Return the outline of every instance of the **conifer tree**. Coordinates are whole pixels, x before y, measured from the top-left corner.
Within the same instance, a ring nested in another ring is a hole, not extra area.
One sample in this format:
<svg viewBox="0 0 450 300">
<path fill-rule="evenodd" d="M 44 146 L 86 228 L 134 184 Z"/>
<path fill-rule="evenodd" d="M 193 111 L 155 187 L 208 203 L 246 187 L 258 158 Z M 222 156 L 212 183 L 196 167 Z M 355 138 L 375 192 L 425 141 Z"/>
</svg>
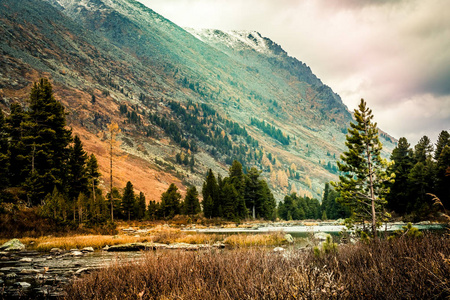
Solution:
<svg viewBox="0 0 450 300">
<path fill-rule="evenodd" d="M 234 187 L 237 196 L 234 203 L 235 209 L 234 213 L 235 217 L 240 218 L 246 218 L 248 214 L 247 208 L 245 204 L 244 196 L 245 192 L 245 185 L 244 176 L 242 168 L 242 164 L 236 160 L 234 160 L 229 170 L 229 174 L 230 184 Z"/>
<path fill-rule="evenodd" d="M 180 214 L 180 203 L 181 195 L 178 191 L 178 188 L 172 183 L 169 187 L 167 191 L 162 194 L 161 199 L 161 212 L 163 217 L 166 218 L 170 219 L 174 217 L 175 215 Z"/>
<path fill-rule="evenodd" d="M 381 157 L 382 144 L 379 142 L 377 124 L 372 122 L 373 117 L 372 112 L 367 106 L 365 101 L 362 98 L 359 107 L 354 112 L 356 123 L 350 123 L 350 127 L 348 130 L 346 146 L 349 149 L 341 155 L 342 163 L 338 162 L 339 170 L 345 174 L 340 176 L 340 181 L 333 184 L 340 195 L 340 201 L 351 208 L 352 214 L 355 221 L 371 220 L 371 225 L 372 233 L 375 239 L 377 238 L 377 225 L 380 221 L 383 213 L 382 207 L 386 202 L 384 197 L 388 190 L 386 183 L 392 178 L 387 176 L 385 169 L 388 164 Z"/>
<path fill-rule="evenodd" d="M 199 201 L 198 196 L 198 192 L 195 186 L 191 186 L 193 187 L 188 188 L 185 198 L 183 207 L 184 209 L 184 214 L 189 215 L 193 215 L 198 214 L 201 210 Z"/>
<path fill-rule="evenodd" d="M 132 183 L 128 181 L 124 190 L 122 198 L 122 209 L 125 217 L 127 217 L 128 221 L 130 221 L 132 216 L 135 204 L 135 198 L 134 189 Z"/>
<path fill-rule="evenodd" d="M 31 158 L 29 149 L 26 149 L 25 143 L 27 135 L 27 129 L 25 125 L 28 124 L 28 114 L 23 109 L 21 105 L 17 103 L 12 103 L 10 109 L 10 114 L 6 119 L 6 123 L 9 139 L 9 167 L 8 174 L 10 187 L 18 187 L 23 185 L 31 169 Z"/>
<path fill-rule="evenodd" d="M 414 152 L 414 157 L 416 162 L 420 162 L 424 163 L 429 156 L 430 158 L 433 151 L 433 145 L 430 140 L 428 136 L 423 136 L 415 147 Z"/>
<path fill-rule="evenodd" d="M 86 174 L 89 185 L 89 189 L 92 194 L 93 199 L 95 203 L 95 200 L 96 196 L 97 192 L 96 192 L 101 174 L 98 169 L 98 163 L 96 158 L 94 154 L 91 154 L 88 159 L 86 165 Z"/>
<path fill-rule="evenodd" d="M 80 138 L 76 135 L 74 138 L 73 145 L 70 149 L 68 164 L 68 196 L 70 201 L 74 201 L 77 197 L 80 192 L 86 194 L 88 193 L 88 180 L 86 167 L 87 155 L 83 148 Z"/>
<path fill-rule="evenodd" d="M 136 202 L 135 209 L 135 213 L 136 219 L 141 220 L 144 218 L 146 210 L 145 196 L 143 192 L 141 192 L 140 191 L 139 196 Z"/>
<path fill-rule="evenodd" d="M 66 127 L 65 113 L 64 108 L 61 103 L 54 98 L 51 84 L 47 79 L 43 78 L 32 87 L 29 101 L 30 105 L 29 120 L 30 131 L 25 145 L 31 154 L 31 173 L 32 179 L 28 181 L 28 188 L 30 199 L 33 204 L 39 203 L 47 193 L 51 193 L 55 185 L 62 190 L 66 177 L 66 171 L 65 167 L 69 152 L 68 146 L 71 140 L 71 132 Z"/>
<path fill-rule="evenodd" d="M 218 213 L 219 211 L 219 206 L 221 206 L 219 192 L 219 187 L 213 172 L 210 168 L 207 174 L 206 180 L 203 185 L 202 190 L 203 201 L 207 200 L 209 196 L 210 197 L 211 197 L 212 202 L 211 215 L 206 216 L 209 214 L 209 209 L 206 205 L 206 212 L 205 209 L 205 203 L 204 205 L 205 217 L 220 217 Z"/>
<path fill-rule="evenodd" d="M 450 135 L 448 131 L 443 130 L 443 131 L 439 134 L 437 143 L 436 144 L 436 148 L 434 154 L 434 158 L 437 162 L 439 160 L 441 153 L 445 147 L 446 145 L 450 146 Z"/>
<path fill-rule="evenodd" d="M 213 205 L 214 205 L 213 201 L 211 197 L 211 195 L 208 195 L 206 199 L 204 199 L 202 203 L 204 215 L 207 218 L 211 218 L 213 214 Z"/>
<path fill-rule="evenodd" d="M 392 152 L 390 159 L 395 162 L 389 168 L 389 172 L 394 173 L 395 175 L 395 182 L 390 185 L 390 192 L 386 198 L 388 202 L 388 207 L 398 213 L 401 214 L 405 213 L 409 202 L 411 198 L 411 194 L 409 186 L 409 181 L 408 177 L 413 165 L 414 158 L 412 150 L 406 138 L 402 137 L 401 136 L 396 147 Z"/>
<path fill-rule="evenodd" d="M 245 200 L 247 209 L 249 210 L 251 214 L 253 219 L 255 219 L 257 215 L 261 215 L 262 202 L 261 195 L 259 195 L 260 190 L 259 178 L 260 172 L 256 168 L 252 167 L 245 178 Z M 259 207 L 257 214 L 256 210 L 257 205 Z"/>
</svg>

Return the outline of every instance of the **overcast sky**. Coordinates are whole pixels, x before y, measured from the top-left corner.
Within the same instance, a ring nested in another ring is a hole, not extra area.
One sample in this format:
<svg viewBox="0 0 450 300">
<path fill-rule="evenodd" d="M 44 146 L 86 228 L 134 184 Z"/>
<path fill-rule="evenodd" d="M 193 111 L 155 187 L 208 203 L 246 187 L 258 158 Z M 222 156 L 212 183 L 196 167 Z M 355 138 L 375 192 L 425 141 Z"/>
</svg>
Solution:
<svg viewBox="0 0 450 300">
<path fill-rule="evenodd" d="M 450 17 L 448 0 L 233 0 L 138 0 L 181 27 L 210 28 L 228 30 L 255 30 L 279 44 L 292 56 L 306 63 L 321 80 L 339 94 L 350 110 L 354 110 L 362 97 L 372 109 L 378 126 L 397 138 L 406 137 L 413 147 L 422 135 L 428 135 L 435 144 L 440 130 L 450 130 Z"/>
</svg>

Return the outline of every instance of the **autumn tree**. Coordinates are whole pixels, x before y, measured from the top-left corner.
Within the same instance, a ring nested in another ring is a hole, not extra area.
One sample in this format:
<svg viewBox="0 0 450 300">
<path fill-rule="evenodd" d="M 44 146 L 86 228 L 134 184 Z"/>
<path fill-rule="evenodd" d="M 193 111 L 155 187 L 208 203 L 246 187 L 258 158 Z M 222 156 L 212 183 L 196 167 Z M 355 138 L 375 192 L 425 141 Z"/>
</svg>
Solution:
<svg viewBox="0 0 450 300">
<path fill-rule="evenodd" d="M 112 122 L 108 126 L 108 145 L 109 149 L 110 167 L 110 191 L 109 195 L 112 196 L 113 184 L 113 165 L 114 157 L 116 149 L 118 146 L 117 136 L 120 132 L 121 131 L 117 123 Z M 114 198 L 110 197 L 111 215 L 111 221 L 114 221 L 114 206 L 113 199 Z"/>
<path fill-rule="evenodd" d="M 339 176 L 340 181 L 332 184 L 340 194 L 339 201 L 351 208 L 353 220 L 362 222 L 370 219 L 372 232 L 375 239 L 377 238 L 377 225 L 383 216 L 383 207 L 386 203 L 385 196 L 389 189 L 386 187 L 386 183 L 392 179 L 387 175 L 386 170 L 387 162 L 381 158 L 382 143 L 379 142 L 377 124 L 372 121 L 373 117 L 371 109 L 368 108 L 365 101 L 362 98 L 358 108 L 354 110 L 355 123 L 351 122 L 346 139 L 346 145 L 348 150 L 341 155 L 342 162 L 338 162 L 339 170 L 344 174 Z"/>
</svg>

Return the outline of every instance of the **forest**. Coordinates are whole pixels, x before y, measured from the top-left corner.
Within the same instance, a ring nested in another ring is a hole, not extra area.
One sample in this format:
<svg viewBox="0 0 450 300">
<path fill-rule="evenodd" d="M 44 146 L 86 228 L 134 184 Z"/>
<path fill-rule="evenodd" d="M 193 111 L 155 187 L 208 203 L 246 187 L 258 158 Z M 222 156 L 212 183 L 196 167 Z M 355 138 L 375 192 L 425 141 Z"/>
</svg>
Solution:
<svg viewBox="0 0 450 300">
<path fill-rule="evenodd" d="M 113 217 L 119 220 L 167 220 L 179 215 L 197 215 L 201 213 L 206 218 L 218 218 L 235 221 L 252 218 L 269 220 L 344 219 L 352 216 L 352 210 L 341 201 L 341 195 L 329 183 L 325 184 L 322 199 L 314 199 L 292 193 L 277 205 L 268 184 L 260 175 L 260 171 L 253 167 L 249 169 L 236 160 L 231 163 L 228 176 L 223 178 L 209 170 L 206 175 L 201 192 L 203 202 L 199 198 L 199 191 L 194 187 L 188 187 L 184 201 L 175 184 L 170 185 L 159 201 L 151 201 L 147 204 L 144 193 L 134 193 L 133 183 L 128 182 L 124 188 L 113 187 L 106 195 L 99 187 L 100 173 L 95 155 L 84 152 L 82 141 L 67 128 L 64 107 L 53 97 L 52 86 L 48 80 L 42 79 L 33 86 L 25 108 L 17 103 L 12 103 L 9 115 L 0 112 L 0 186 L 0 201 L 7 203 L 25 202 L 29 207 L 39 207 L 42 216 L 67 224 L 83 224 L 87 225 L 104 224 Z M 439 210 L 433 203 L 433 194 L 440 199 L 445 207 L 449 207 L 450 183 L 450 134 L 446 131 L 441 131 L 435 148 L 427 136 L 422 137 L 415 147 L 411 148 L 405 137 L 400 139 L 390 158 L 392 162 L 385 172 L 392 174 L 394 179 L 387 183 L 388 192 L 384 195 L 387 203 L 384 208 L 395 218 L 402 218 L 407 221 L 416 221 L 435 218 Z M 205 105 L 199 106 L 189 102 L 187 109 L 174 102 L 170 102 L 169 106 L 180 118 L 186 129 L 201 141 L 215 146 L 225 153 L 239 155 L 239 150 L 212 120 L 212 115 L 222 122 L 231 136 L 235 135 L 252 140 L 245 129 L 233 122 L 223 119 L 212 109 Z M 180 132 L 178 124 L 161 116 L 149 115 L 150 120 L 173 135 L 173 140 L 193 153 L 197 151 L 195 143 L 185 141 L 175 133 Z M 176 162 L 194 168 L 194 155 L 181 152 L 176 155 Z M 134 109 L 121 104 L 120 113 L 126 115 L 129 121 L 142 124 Z M 253 147 L 258 147 L 258 142 L 252 141 Z M 193 116 L 202 115 L 201 119 Z"/>
</svg>

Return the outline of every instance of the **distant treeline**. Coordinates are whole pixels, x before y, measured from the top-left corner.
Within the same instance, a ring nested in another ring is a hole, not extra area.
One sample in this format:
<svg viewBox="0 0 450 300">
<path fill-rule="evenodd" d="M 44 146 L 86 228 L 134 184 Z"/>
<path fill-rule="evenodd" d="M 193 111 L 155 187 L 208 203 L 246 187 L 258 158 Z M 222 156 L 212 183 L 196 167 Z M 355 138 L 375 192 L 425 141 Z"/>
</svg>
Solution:
<svg viewBox="0 0 450 300">
<path fill-rule="evenodd" d="M 257 120 L 259 119 L 251 118 L 251 125 L 253 125 L 260 129 L 265 133 L 271 137 L 277 140 L 282 144 L 285 145 L 289 145 L 290 141 L 290 139 L 289 135 L 287 135 L 283 134 L 281 130 L 272 125 L 267 123 L 264 120 L 262 121 Z"/>
</svg>

